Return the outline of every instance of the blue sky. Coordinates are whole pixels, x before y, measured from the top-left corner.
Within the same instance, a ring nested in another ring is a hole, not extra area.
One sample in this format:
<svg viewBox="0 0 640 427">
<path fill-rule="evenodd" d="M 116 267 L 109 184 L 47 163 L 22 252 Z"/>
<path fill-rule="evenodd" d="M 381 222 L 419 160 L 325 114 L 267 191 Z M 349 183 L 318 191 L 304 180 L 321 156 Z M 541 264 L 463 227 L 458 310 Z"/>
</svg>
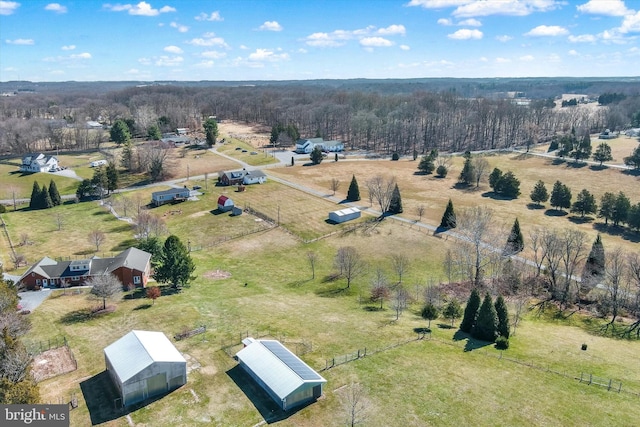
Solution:
<svg viewBox="0 0 640 427">
<path fill-rule="evenodd" d="M 125 80 L 284 80 L 354 78 L 478 77 L 640 76 L 640 0 L 243 0 L 148 0 L 140 2 L 122 3 L 87 0 L 71 0 L 58 3 L 36 0 L 0 1 L 0 80 L 62 81 Z"/>
</svg>

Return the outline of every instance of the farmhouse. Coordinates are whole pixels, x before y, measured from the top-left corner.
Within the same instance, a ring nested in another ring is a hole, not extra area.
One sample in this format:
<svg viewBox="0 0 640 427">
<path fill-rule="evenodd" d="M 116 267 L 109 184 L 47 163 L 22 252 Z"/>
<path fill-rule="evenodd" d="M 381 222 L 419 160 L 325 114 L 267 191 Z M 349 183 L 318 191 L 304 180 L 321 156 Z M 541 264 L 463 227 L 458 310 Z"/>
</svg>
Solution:
<svg viewBox="0 0 640 427">
<path fill-rule="evenodd" d="M 113 274 L 122 282 L 125 288 L 130 286 L 145 287 L 150 273 L 150 262 L 151 254 L 133 247 L 132 247 L 112 258 L 105 258 L 93 257 L 88 259 L 69 261 L 56 261 L 48 257 L 43 258 L 28 269 L 16 282 L 25 286 L 29 291 L 39 287 L 55 287 L 65 285 L 74 286 L 81 285 L 93 276 L 105 274 Z"/>
<path fill-rule="evenodd" d="M 159 396 L 184 385 L 187 379 L 186 360 L 162 332 L 133 330 L 104 349 L 106 369 L 117 389 L 122 400 L 122 406 L 128 406 L 151 397 Z"/>
<path fill-rule="evenodd" d="M 222 195 L 218 198 L 218 210 L 225 212 L 232 210 L 234 206 L 234 204 L 233 200 L 226 196 Z"/>
<path fill-rule="evenodd" d="M 296 143 L 296 148 L 295 152 L 301 154 L 309 154 L 313 151 L 315 147 L 320 147 L 321 150 L 327 152 L 340 152 L 344 150 L 344 146 L 343 142 L 339 141 L 324 141 L 323 138 L 312 138 L 310 139 L 299 139 Z"/>
<path fill-rule="evenodd" d="M 151 202 L 155 207 L 160 206 L 167 203 L 172 203 L 179 202 L 187 200 L 190 196 L 190 189 L 186 188 L 174 188 L 167 190 L 155 192 L 152 193 L 152 198 Z"/>
<path fill-rule="evenodd" d="M 226 186 L 243 184 L 247 185 L 256 184 L 260 184 L 266 182 L 267 178 L 266 174 L 259 170 L 254 170 L 248 171 L 245 169 L 240 170 L 224 172 L 220 175 L 219 180 L 221 184 Z"/>
<path fill-rule="evenodd" d="M 272 340 L 256 340 L 252 338 L 248 338 L 242 341 L 246 346 L 235 355 L 240 365 L 270 396 L 281 408 L 285 411 L 297 406 L 305 404 L 318 398 L 322 395 L 323 384 L 327 381 L 278 341 Z"/>
<path fill-rule="evenodd" d="M 55 156 L 51 156 L 40 153 L 33 153 L 25 155 L 22 159 L 22 163 L 20 167 L 20 171 L 25 172 L 46 172 L 53 168 L 58 168 L 58 160 Z"/>
<path fill-rule="evenodd" d="M 334 211 L 329 213 L 329 220 L 337 223 L 341 223 L 355 219 L 359 218 L 361 215 L 360 209 L 353 207 L 349 207 L 351 208 L 347 208 L 340 210 Z"/>
</svg>

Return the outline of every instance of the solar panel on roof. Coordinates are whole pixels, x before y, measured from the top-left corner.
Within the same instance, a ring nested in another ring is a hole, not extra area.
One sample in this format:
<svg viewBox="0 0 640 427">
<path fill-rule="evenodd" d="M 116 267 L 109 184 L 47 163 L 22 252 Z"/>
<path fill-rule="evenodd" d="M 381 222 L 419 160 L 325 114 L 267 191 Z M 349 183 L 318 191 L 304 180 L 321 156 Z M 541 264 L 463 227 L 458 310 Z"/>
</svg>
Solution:
<svg viewBox="0 0 640 427">
<path fill-rule="evenodd" d="M 261 341 L 262 344 L 278 358 L 290 368 L 299 376 L 304 380 L 320 380 L 321 378 L 318 374 L 287 349 L 278 342 L 276 341 Z"/>
</svg>

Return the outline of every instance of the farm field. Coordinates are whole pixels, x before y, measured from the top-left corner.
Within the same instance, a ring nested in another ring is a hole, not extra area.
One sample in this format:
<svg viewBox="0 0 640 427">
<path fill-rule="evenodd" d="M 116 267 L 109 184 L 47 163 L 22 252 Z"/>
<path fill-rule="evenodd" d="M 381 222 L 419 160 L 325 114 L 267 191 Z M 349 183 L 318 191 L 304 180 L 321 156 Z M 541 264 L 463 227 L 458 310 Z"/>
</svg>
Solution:
<svg viewBox="0 0 640 427">
<path fill-rule="evenodd" d="M 491 166 L 513 171 L 521 181 L 521 197 L 512 201 L 493 199 L 486 183 L 467 191 L 454 188 L 462 163 L 457 157 L 447 179 L 415 174 L 417 161 L 363 160 L 324 161 L 321 165 L 269 169 L 268 174 L 308 187 L 325 196 L 320 198 L 273 180 L 238 191 L 195 176 L 238 167 L 233 162 L 205 150 L 187 151 L 184 157 L 176 150 L 178 176 L 185 178 L 188 164 L 190 179 L 183 184 L 203 186 L 197 200 L 154 208 L 150 212 L 163 218 L 169 231 L 190 245 L 197 268 L 194 283 L 180 293 L 166 292 L 153 304 L 133 293 L 117 304 L 115 312 L 92 318 L 90 308 L 97 304 L 86 295 L 56 292 L 29 316 L 34 327 L 25 338 L 31 345 L 64 335 L 78 363 L 78 370 L 40 382 L 42 400 L 52 402 L 78 397 L 79 407 L 71 411 L 71 426 L 87 426 L 92 419 L 80 385 L 104 371 L 103 348 L 133 329 L 162 330 L 188 358 L 191 370 L 186 386 L 140 409 L 103 420 L 107 426 L 152 425 L 255 425 L 265 421 L 282 426 L 344 425 L 346 414 L 344 397 L 351 383 L 362 384 L 367 405 L 367 426 L 409 425 L 634 425 L 639 415 L 640 371 L 636 362 L 640 342 L 605 338 L 596 333 L 603 320 L 541 312 L 531 305 L 502 359 L 498 350 L 460 335 L 443 318 L 432 322 L 432 338 L 420 340 L 414 329 L 427 326 L 420 314 L 425 286 L 448 281 L 442 267 L 445 252 L 456 242 L 413 225 L 417 205 L 425 205 L 424 223 L 438 225 L 449 197 L 457 210 L 476 205 L 492 206 L 499 223 L 508 228 L 518 216 L 526 240 L 531 227 L 577 227 L 595 239 L 599 221 L 585 222 L 550 215 L 543 209 L 530 209 L 528 193 L 539 178 L 550 188 L 555 180 L 563 181 L 575 195 L 585 186 L 599 199 L 604 191 L 624 191 L 634 204 L 640 200 L 639 178 L 613 169 L 595 170 L 532 156 L 509 153 L 486 156 Z M 270 414 L 268 403 L 251 401 L 231 357 L 247 334 L 280 339 L 316 370 L 343 356 L 367 348 L 368 356 L 320 372 L 328 381 L 322 399 L 291 414 Z M 13 241 L 28 233 L 28 243 L 19 248 L 30 263 L 44 256 L 85 257 L 97 252 L 86 236 L 95 228 L 108 234 L 98 254 L 104 257 L 133 245 L 134 229 L 113 216 L 97 202 L 69 203 L 44 211 L 12 210 L 2 215 Z M 389 219 L 379 223 L 367 223 L 366 179 L 377 174 L 398 179 L 407 223 Z M 398 319 L 388 300 L 382 310 L 368 300 L 370 285 L 378 269 L 394 284 L 398 281 L 390 259 L 396 253 L 408 255 L 411 268 L 402 279 L 413 300 Z M 354 224 L 332 225 L 326 222 L 328 212 L 345 206 L 335 202 L 345 197 L 352 174 L 357 176 L 362 197 L 363 218 Z M 354 246 L 367 262 L 367 272 L 346 289 L 346 280 L 334 278 L 333 255 L 342 246 Z M 256 209 L 269 220 L 246 213 L 237 217 L 215 211 L 221 194 L 231 197 L 239 207 Z M 617 235 L 602 233 L 606 248 L 620 245 L 629 251 L 638 251 L 639 235 L 632 233 Z M 151 192 L 169 188 L 163 185 L 115 194 L 108 199 L 118 211 L 123 197 L 149 202 Z M 574 379 L 588 373 L 622 385 L 622 394 Z M 174 334 L 205 325 L 208 332 L 175 342 Z M 443 285 L 443 294 L 466 299 L 458 287 Z M 311 251 L 318 255 L 314 279 L 306 255 Z M 343 184 L 332 198 L 329 182 L 334 177 Z M 0 246 L 4 258 L 10 249 L 3 235 Z M 56 217 L 64 217 L 62 229 L 58 231 Z"/>
</svg>

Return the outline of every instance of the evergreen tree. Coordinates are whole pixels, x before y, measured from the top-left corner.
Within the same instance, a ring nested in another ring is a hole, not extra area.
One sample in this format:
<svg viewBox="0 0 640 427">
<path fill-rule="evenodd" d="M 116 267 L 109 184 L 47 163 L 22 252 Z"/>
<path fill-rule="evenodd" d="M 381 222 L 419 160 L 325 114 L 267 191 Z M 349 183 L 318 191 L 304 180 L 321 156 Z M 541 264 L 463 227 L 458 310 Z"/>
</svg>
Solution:
<svg viewBox="0 0 640 427">
<path fill-rule="evenodd" d="M 506 246 L 504 252 L 505 254 L 510 255 L 515 254 L 521 252 L 524 248 L 524 243 L 518 219 L 516 218 L 513 225 L 507 240 Z"/>
<path fill-rule="evenodd" d="M 47 188 L 45 184 L 43 186 L 40 193 L 39 200 L 39 205 L 38 209 L 48 209 L 54 206 L 50 196 Z"/>
<path fill-rule="evenodd" d="M 421 173 L 426 174 L 430 174 L 434 171 L 435 167 L 434 159 L 431 154 L 423 156 L 418 166 L 418 169 Z"/>
<path fill-rule="evenodd" d="M 498 193 L 506 197 L 513 198 L 517 198 L 520 194 L 520 182 L 511 171 L 506 172 L 500 180 L 498 185 L 499 189 Z"/>
<path fill-rule="evenodd" d="M 583 159 L 588 159 L 591 155 L 592 150 L 590 138 L 588 133 L 583 136 L 580 141 L 576 143 L 573 150 L 571 154 L 574 159 L 576 163 Z"/>
<path fill-rule="evenodd" d="M 400 193 L 397 183 L 393 190 L 390 201 L 388 212 L 392 214 L 399 214 L 403 212 L 402 202 Z"/>
<path fill-rule="evenodd" d="M 489 182 L 490 188 L 492 188 L 495 192 L 499 192 L 499 184 L 502 178 L 503 173 L 502 172 L 499 168 L 494 168 L 490 175 L 489 176 Z"/>
<path fill-rule="evenodd" d="M 217 120 L 214 118 L 208 118 L 203 125 L 204 130 L 207 144 L 211 147 L 215 144 L 218 136 L 218 129 Z"/>
<path fill-rule="evenodd" d="M 441 220 L 440 227 L 449 229 L 456 228 L 457 224 L 456 216 L 451 198 L 449 200 Z"/>
<path fill-rule="evenodd" d="M 91 181 L 92 180 L 85 179 L 79 183 L 76 193 L 76 197 L 80 200 L 93 196 L 95 192 L 95 188 Z"/>
<path fill-rule="evenodd" d="M 585 215 L 594 214 L 597 212 L 597 205 L 594 197 L 588 190 L 584 189 L 578 194 L 576 201 L 573 204 L 571 208 L 571 212 L 575 212 L 579 213 L 583 219 Z"/>
<path fill-rule="evenodd" d="M 593 160 L 599 162 L 599 166 L 602 166 L 604 161 L 609 161 L 613 160 L 611 148 L 606 142 L 602 142 L 604 143 L 599 144 L 593 156 Z"/>
<path fill-rule="evenodd" d="M 354 174 L 353 176 L 352 174 L 352 178 L 348 191 L 347 196 L 347 200 L 352 201 L 357 201 L 361 200 L 358 184 Z"/>
<path fill-rule="evenodd" d="M 150 140 L 160 140 L 162 137 L 161 131 L 157 125 L 153 124 L 148 128 L 147 133 L 147 138 Z"/>
<path fill-rule="evenodd" d="M 317 165 L 321 163 L 323 159 L 323 155 L 322 151 L 319 146 L 315 146 L 313 150 L 310 155 L 310 159 L 312 163 L 312 164 Z"/>
<path fill-rule="evenodd" d="M 447 176 L 448 172 L 448 168 L 444 165 L 439 165 L 436 170 L 436 173 L 439 178 L 444 178 Z"/>
<path fill-rule="evenodd" d="M 428 320 L 428 328 L 430 328 L 431 319 L 432 320 L 434 320 L 438 318 L 439 314 L 439 309 L 435 305 L 431 303 L 427 303 L 423 308 L 421 312 L 421 317 L 426 320 Z"/>
<path fill-rule="evenodd" d="M 474 182 L 474 169 L 472 161 L 470 152 L 465 152 L 465 161 L 459 179 L 459 183 L 469 186 Z"/>
<path fill-rule="evenodd" d="M 626 222 L 631 205 L 629 198 L 621 191 L 620 191 L 616 197 L 613 210 L 613 214 L 612 219 L 614 226 L 618 226 L 621 222 L 622 223 Z"/>
<path fill-rule="evenodd" d="M 640 202 L 632 206 L 631 206 L 628 213 L 627 224 L 630 228 L 640 232 Z"/>
<path fill-rule="evenodd" d="M 49 193 L 50 198 L 52 202 L 53 206 L 57 206 L 61 205 L 62 200 L 57 188 L 55 181 L 51 180 L 50 183 L 48 191 Z"/>
<path fill-rule="evenodd" d="M 131 141 L 126 141 L 128 142 L 124 143 L 121 151 L 121 156 L 120 158 L 122 167 L 129 172 L 133 171 L 134 161 L 134 150 L 133 145 Z"/>
<path fill-rule="evenodd" d="M 33 184 L 31 196 L 30 195 L 29 209 L 38 209 L 40 205 L 40 200 L 41 190 L 37 181 L 34 181 Z"/>
<path fill-rule="evenodd" d="M 596 239 L 592 245 L 590 252 L 585 264 L 582 276 L 583 281 L 591 282 L 593 278 L 599 278 L 603 277 L 605 270 L 605 252 L 600 233 L 598 234 Z"/>
<path fill-rule="evenodd" d="M 571 193 L 570 189 L 559 181 L 555 182 L 551 193 L 550 200 L 551 206 L 558 210 L 562 210 L 565 208 L 571 208 Z"/>
<path fill-rule="evenodd" d="M 129 142 L 131 138 L 131 133 L 127 124 L 125 120 L 119 119 L 114 122 L 111 128 L 110 133 L 110 139 L 120 145 Z"/>
<path fill-rule="evenodd" d="M 530 195 L 531 200 L 538 205 L 540 205 L 545 202 L 549 199 L 549 195 L 545 185 L 543 181 L 539 180 L 535 185 Z"/>
<path fill-rule="evenodd" d="M 118 188 L 119 180 L 119 174 L 115 164 L 116 163 L 110 162 L 107 165 L 106 170 L 107 188 L 110 192 L 115 190 Z"/>
<path fill-rule="evenodd" d="M 461 317 L 463 312 L 461 307 L 458 301 L 454 298 L 444 307 L 443 314 L 444 317 L 451 320 L 451 326 L 453 326 L 453 323 L 456 319 Z"/>
<path fill-rule="evenodd" d="M 509 316 L 507 306 L 504 299 L 500 294 L 497 298 L 494 305 L 497 317 L 498 322 L 497 327 L 497 333 L 498 335 L 508 339 L 510 333 L 509 320 Z"/>
<path fill-rule="evenodd" d="M 498 334 L 498 317 L 491 297 L 489 293 L 487 293 L 484 298 L 478 312 L 476 322 L 471 332 L 472 336 L 477 339 L 485 341 L 494 342 Z"/>
<path fill-rule="evenodd" d="M 480 294 L 477 288 L 474 288 L 471 293 L 467 302 L 466 306 L 464 310 L 463 318 L 460 327 L 461 332 L 471 333 L 476 323 L 476 319 L 478 315 L 478 309 L 480 305 L 481 301 Z"/>
<path fill-rule="evenodd" d="M 194 272 L 196 267 L 187 249 L 177 236 L 171 235 L 166 240 L 159 258 L 159 265 L 155 268 L 154 279 L 162 283 L 169 283 L 175 288 L 180 288 L 188 285 L 189 281 L 193 279 L 192 273 Z"/>
<path fill-rule="evenodd" d="M 605 192 L 601 199 L 600 208 L 598 212 L 598 216 L 605 219 L 605 225 L 608 225 L 608 221 L 612 219 L 614 215 L 616 197 L 613 193 L 609 192 Z"/>
<path fill-rule="evenodd" d="M 635 170 L 640 170 L 640 145 L 635 148 L 630 156 L 626 157 L 623 158 L 624 164 L 628 166 L 633 168 Z"/>
</svg>

